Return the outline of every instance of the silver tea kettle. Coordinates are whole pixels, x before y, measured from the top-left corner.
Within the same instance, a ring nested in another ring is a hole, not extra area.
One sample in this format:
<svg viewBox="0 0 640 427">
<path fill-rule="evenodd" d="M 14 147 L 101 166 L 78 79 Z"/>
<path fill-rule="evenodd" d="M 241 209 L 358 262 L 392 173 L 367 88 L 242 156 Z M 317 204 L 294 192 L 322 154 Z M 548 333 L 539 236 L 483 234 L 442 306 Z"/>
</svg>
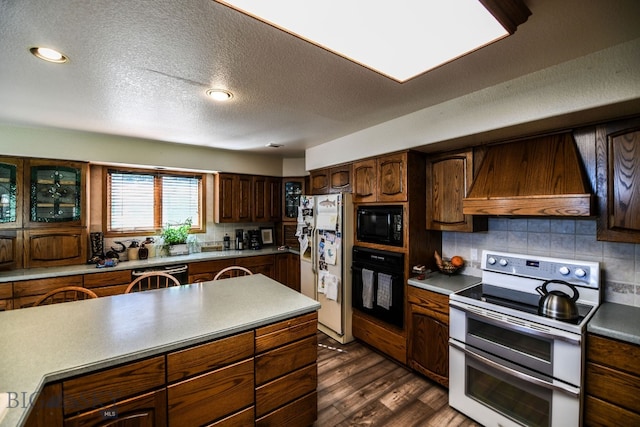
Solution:
<svg viewBox="0 0 640 427">
<path fill-rule="evenodd" d="M 579 317 L 578 309 L 576 302 L 579 296 L 579 292 L 574 286 L 567 282 L 560 280 L 548 280 L 535 289 L 541 296 L 539 303 L 538 314 L 544 316 L 560 320 L 572 320 Z M 559 290 L 554 290 L 548 291 L 547 286 L 551 283 L 558 283 L 566 286 L 571 289 L 574 295 L 570 296 Z"/>
</svg>

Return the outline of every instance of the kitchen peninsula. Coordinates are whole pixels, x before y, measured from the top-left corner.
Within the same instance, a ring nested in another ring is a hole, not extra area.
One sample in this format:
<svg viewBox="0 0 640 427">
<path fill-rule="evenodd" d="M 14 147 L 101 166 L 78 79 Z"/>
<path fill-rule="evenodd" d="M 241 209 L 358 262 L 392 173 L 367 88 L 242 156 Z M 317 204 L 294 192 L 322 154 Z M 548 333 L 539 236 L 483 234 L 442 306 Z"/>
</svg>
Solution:
<svg viewBox="0 0 640 427">
<path fill-rule="evenodd" d="M 9 409 L 0 414 L 0 426 L 31 425 L 30 413 L 40 394 L 48 397 L 47 413 L 57 412 L 57 418 L 45 425 L 81 424 L 114 416 L 125 416 L 128 408 L 149 412 L 143 404 L 136 406 L 136 399 L 155 405 L 152 417 L 162 425 L 182 425 L 215 422 L 237 416 L 252 423 L 287 421 L 289 417 L 316 417 L 317 350 L 316 329 L 318 303 L 261 274 L 256 275 L 74 302 L 0 312 L 0 340 L 3 344 L 0 350 L 0 393 L 9 393 Z"/>
</svg>

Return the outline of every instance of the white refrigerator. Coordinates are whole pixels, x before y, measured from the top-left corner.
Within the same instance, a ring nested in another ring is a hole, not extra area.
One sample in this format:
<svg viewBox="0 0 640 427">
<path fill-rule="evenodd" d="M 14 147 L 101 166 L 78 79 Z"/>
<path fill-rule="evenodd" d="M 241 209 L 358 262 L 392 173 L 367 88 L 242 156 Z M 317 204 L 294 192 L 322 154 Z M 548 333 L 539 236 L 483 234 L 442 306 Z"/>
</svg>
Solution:
<svg viewBox="0 0 640 427">
<path fill-rule="evenodd" d="M 352 328 L 351 277 L 351 254 L 353 243 L 353 208 L 351 193 L 340 193 L 327 195 L 301 196 L 296 234 L 300 243 L 301 293 L 316 300 L 321 304 L 318 314 L 318 329 L 343 344 L 353 341 Z"/>
</svg>

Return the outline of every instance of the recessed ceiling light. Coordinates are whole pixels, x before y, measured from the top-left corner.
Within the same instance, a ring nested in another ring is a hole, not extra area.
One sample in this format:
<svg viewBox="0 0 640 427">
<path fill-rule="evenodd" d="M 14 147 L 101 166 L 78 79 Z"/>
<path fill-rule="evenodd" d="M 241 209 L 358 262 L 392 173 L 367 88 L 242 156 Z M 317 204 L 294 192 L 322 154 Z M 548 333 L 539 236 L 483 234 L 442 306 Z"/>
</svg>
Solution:
<svg viewBox="0 0 640 427">
<path fill-rule="evenodd" d="M 230 100 L 233 96 L 234 95 L 230 92 L 226 90 L 220 89 L 208 89 L 206 92 L 208 96 L 209 96 L 216 101 L 221 101 L 221 102 Z"/>
<path fill-rule="evenodd" d="M 275 148 L 279 148 L 283 146 L 283 144 L 280 144 L 271 142 L 267 144 L 266 143 L 265 147 Z"/>
<path fill-rule="evenodd" d="M 513 22 L 516 26 L 525 21 L 530 13 L 527 8 L 523 13 L 511 3 L 521 4 L 521 0 L 512 0 L 505 9 L 509 11 L 513 9 L 523 14 L 511 20 L 503 19 L 503 11 L 489 11 L 483 4 L 503 3 L 483 0 L 450 0 L 434 1 L 414 0 L 396 4 L 385 0 L 370 0 L 365 2 L 336 0 L 325 0 L 313 2 L 294 0 L 214 0 L 248 15 L 397 81 L 404 82 L 423 73 L 505 37 L 516 30 L 502 21 Z"/>
<path fill-rule="evenodd" d="M 40 47 L 33 47 L 29 49 L 31 53 L 38 58 L 49 62 L 58 63 L 64 63 L 68 61 L 68 59 L 65 55 L 58 51 L 50 48 Z"/>
</svg>

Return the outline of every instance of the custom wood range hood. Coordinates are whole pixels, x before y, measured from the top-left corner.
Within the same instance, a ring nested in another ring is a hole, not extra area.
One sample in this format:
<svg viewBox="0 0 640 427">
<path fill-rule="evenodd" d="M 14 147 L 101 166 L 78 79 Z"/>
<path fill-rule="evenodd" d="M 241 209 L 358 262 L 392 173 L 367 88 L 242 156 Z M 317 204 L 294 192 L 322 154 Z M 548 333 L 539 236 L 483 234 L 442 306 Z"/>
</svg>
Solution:
<svg viewBox="0 0 640 427">
<path fill-rule="evenodd" d="M 463 213 L 476 215 L 535 216 L 566 216 L 583 217 L 592 215 L 593 198 L 588 181 L 571 132 L 491 146 L 488 147 L 485 157 L 467 197 L 463 199 Z"/>
</svg>

